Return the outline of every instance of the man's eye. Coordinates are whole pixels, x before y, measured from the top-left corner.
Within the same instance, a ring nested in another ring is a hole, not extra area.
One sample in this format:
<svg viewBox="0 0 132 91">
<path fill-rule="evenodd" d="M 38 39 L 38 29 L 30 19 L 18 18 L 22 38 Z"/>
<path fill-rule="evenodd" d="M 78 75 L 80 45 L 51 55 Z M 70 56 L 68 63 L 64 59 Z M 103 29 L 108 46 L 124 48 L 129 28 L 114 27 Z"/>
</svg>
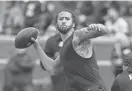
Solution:
<svg viewBox="0 0 132 91">
<path fill-rule="evenodd" d="M 59 20 L 63 20 L 63 18 L 59 18 Z"/>
<path fill-rule="evenodd" d="M 71 19 L 67 17 L 64 19 L 69 20 Z"/>
</svg>

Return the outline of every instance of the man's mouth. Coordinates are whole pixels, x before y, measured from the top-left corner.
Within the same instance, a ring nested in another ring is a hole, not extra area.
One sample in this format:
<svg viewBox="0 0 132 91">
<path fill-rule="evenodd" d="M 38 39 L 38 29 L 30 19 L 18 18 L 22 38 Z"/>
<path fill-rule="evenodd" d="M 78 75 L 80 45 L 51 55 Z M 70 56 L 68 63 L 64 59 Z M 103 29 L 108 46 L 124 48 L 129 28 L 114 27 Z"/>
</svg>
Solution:
<svg viewBox="0 0 132 91">
<path fill-rule="evenodd" d="M 66 25 L 61 25 L 61 27 L 66 27 Z"/>
<path fill-rule="evenodd" d="M 68 27 L 64 25 L 61 26 L 62 29 L 66 29 Z"/>
</svg>

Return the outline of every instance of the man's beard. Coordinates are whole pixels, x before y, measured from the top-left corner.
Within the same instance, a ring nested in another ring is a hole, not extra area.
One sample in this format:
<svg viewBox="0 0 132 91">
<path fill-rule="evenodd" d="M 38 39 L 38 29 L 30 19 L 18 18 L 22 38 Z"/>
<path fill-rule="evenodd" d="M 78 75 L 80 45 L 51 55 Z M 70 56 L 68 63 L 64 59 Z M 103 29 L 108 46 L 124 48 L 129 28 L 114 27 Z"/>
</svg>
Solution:
<svg viewBox="0 0 132 91">
<path fill-rule="evenodd" d="M 69 32 L 72 28 L 72 25 L 68 27 L 67 26 L 63 27 L 65 26 L 58 26 L 57 24 L 57 28 L 60 33 L 65 34 Z"/>
</svg>

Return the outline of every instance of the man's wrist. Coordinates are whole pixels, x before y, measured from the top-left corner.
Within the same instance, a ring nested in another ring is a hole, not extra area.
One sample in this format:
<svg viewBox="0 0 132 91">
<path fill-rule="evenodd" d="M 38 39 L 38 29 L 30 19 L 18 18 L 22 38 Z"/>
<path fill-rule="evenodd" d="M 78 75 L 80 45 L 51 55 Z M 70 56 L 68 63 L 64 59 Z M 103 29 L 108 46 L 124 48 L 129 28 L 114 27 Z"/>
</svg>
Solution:
<svg viewBox="0 0 132 91">
<path fill-rule="evenodd" d="M 100 29 L 98 30 L 104 33 L 109 33 L 109 29 L 104 25 L 102 24 L 98 24 Z"/>
</svg>

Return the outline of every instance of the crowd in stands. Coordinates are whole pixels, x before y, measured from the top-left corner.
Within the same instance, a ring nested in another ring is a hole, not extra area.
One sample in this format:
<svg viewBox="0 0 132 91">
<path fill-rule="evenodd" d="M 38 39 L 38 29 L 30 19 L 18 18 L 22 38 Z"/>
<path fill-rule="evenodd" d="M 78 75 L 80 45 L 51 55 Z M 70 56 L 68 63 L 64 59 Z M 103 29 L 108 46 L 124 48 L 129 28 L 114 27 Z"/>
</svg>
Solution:
<svg viewBox="0 0 132 91">
<path fill-rule="evenodd" d="M 15 35 L 22 29 L 26 27 L 35 27 L 39 29 L 43 33 L 47 30 L 48 26 L 52 24 L 52 18 L 53 18 L 52 14 L 51 14 L 54 8 L 55 7 L 51 4 L 53 3 L 46 2 L 42 3 L 38 1 L 30 1 L 26 2 L 22 1 L 6 1 L 5 5 L 6 5 L 4 14 L 3 15 L 3 21 L 1 26 L 2 26 L 1 34 L 2 32 L 2 34 Z"/>
<path fill-rule="evenodd" d="M 67 9 L 71 10 L 76 13 L 77 16 L 78 14 L 77 20 L 78 18 L 78 24 L 77 28 L 80 28 L 86 26 L 91 23 L 99 23 L 106 24 L 106 22 L 108 26 L 108 21 L 111 21 L 109 16 L 108 13 L 109 9 L 113 7 L 115 9 L 116 9 L 121 17 L 125 16 L 129 16 L 132 14 L 131 10 L 132 5 L 130 1 L 40 1 L 27 1 L 29 2 L 21 1 L 4 1 L 6 6 L 4 10 L 4 14 L 2 14 L 2 20 L 0 24 L 1 28 L 0 30 L 1 34 L 15 35 L 22 29 L 26 27 L 35 27 L 39 29 L 41 34 L 43 35 L 45 32 L 52 29 L 53 30 L 55 29 L 54 26 L 55 25 L 53 19 L 55 16 L 56 12 L 60 12 L 58 11 L 62 9 Z M 129 30 L 122 30 L 126 33 L 128 34 Z M 119 19 L 118 23 L 119 22 L 123 21 L 126 22 L 122 19 Z M 115 11 L 113 10 L 109 11 L 113 13 Z M 109 26 L 111 26 L 110 24 Z"/>
</svg>

